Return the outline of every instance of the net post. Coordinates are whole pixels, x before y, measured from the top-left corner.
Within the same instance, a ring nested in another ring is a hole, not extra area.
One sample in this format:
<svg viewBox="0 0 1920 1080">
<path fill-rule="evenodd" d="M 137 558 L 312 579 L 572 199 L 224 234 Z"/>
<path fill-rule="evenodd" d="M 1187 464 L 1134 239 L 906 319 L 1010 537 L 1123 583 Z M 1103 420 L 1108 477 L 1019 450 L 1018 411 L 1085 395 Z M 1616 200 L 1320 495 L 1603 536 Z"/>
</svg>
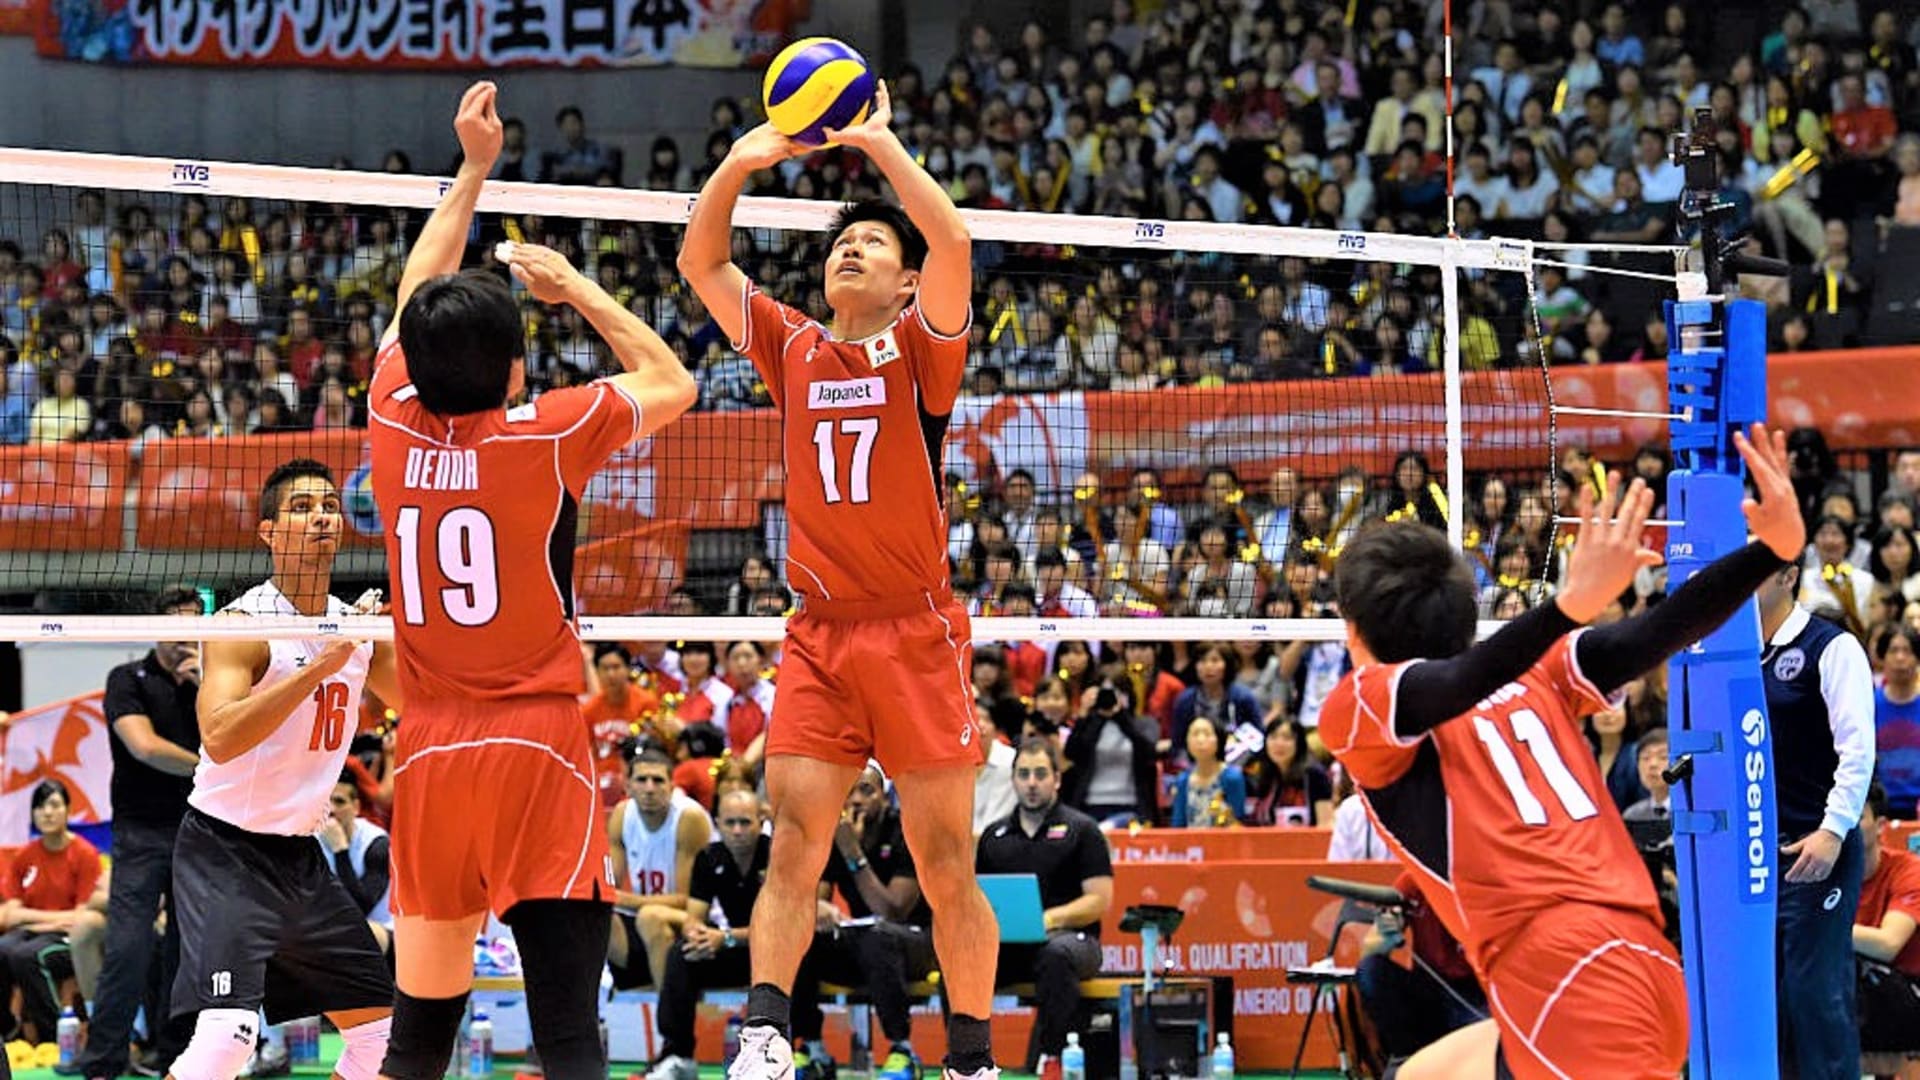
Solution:
<svg viewBox="0 0 1920 1080">
<path fill-rule="evenodd" d="M 1669 717 L 1671 752 L 1676 761 L 1690 758 L 1690 772 L 1672 788 L 1684 973 L 1690 1008 L 1690 1075 L 1699 1080 L 1771 1075 L 1777 1067 L 1777 1031 L 1769 1020 L 1775 1012 L 1774 938 L 1778 865 L 1771 734 L 1762 681 L 1758 608 L 1751 602 L 1712 634 L 1670 661 Z M 1669 480 L 1669 517 L 1679 522 L 1668 535 L 1669 591 L 1715 558 L 1745 545 L 1743 466 L 1731 442 L 1732 433 L 1765 416 L 1765 309 L 1756 301 L 1723 302 L 1683 276 L 1680 301 L 1665 305 L 1669 333 L 1678 346 L 1668 365 L 1669 403 L 1689 419 L 1672 422 L 1669 436 L 1678 467 Z M 1718 326 L 1726 335 L 1716 340 L 1705 332 Z"/>
<path fill-rule="evenodd" d="M 1449 244 L 1441 254 L 1441 279 L 1443 298 L 1443 386 L 1445 413 L 1446 491 L 1448 501 L 1447 532 L 1450 545 L 1457 550 L 1464 547 L 1464 521 L 1467 503 L 1465 488 L 1463 416 L 1463 397 L 1459 329 L 1459 270 L 1454 245 Z"/>
</svg>

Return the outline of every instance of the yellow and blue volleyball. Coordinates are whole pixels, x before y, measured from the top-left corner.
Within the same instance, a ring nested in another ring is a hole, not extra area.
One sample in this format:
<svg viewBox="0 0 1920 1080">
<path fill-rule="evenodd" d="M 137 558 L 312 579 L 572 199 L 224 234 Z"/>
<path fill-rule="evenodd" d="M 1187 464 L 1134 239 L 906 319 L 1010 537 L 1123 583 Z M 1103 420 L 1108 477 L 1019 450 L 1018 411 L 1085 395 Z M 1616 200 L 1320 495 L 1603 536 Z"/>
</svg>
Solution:
<svg viewBox="0 0 1920 1080">
<path fill-rule="evenodd" d="M 875 86 L 873 75 L 863 55 L 843 42 L 826 36 L 797 40 L 779 53 L 768 66 L 762 88 L 767 116 L 774 128 L 803 145 L 816 146 L 826 143 L 825 130 L 839 130 L 859 123 L 867 117 L 873 101 Z"/>
</svg>

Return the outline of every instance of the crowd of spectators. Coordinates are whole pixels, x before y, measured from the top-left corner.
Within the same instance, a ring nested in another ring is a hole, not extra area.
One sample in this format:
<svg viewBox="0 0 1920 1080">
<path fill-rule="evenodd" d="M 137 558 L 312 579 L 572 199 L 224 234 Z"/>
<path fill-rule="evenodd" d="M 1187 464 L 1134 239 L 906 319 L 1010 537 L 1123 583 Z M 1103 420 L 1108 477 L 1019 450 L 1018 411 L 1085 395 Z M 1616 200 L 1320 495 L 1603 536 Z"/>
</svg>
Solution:
<svg viewBox="0 0 1920 1080">
<path fill-rule="evenodd" d="M 1461 237 L 1522 236 L 1556 243 L 1672 241 L 1684 197 L 1666 139 L 1695 107 L 1715 112 L 1727 198 L 1760 245 L 1798 267 L 1789 281 L 1762 284 L 1780 350 L 1854 345 L 1870 334 L 1878 264 L 1890 230 L 1920 225 L 1919 22 L 1847 0 L 1787 10 L 1778 29 L 1750 42 L 1710 36 L 1686 6 L 1474 4 L 1456 35 L 1454 223 Z M 1445 99 L 1435 5 L 1119 0 L 1060 41 L 1041 26 L 972 26 L 942 71 L 899 70 L 891 82 L 896 122 L 906 142 L 963 206 L 1435 235 L 1446 230 Z M 362 425 L 365 382 L 419 212 L 399 209 L 83 191 L 22 200 L 0 227 L 0 442 L 189 437 Z M 1439 272 L 1380 263 L 986 242 L 978 244 L 971 393 L 1226 384 L 1424 371 L 1436 365 L 1441 323 Z M 1521 274 L 1470 274 L 1460 297 L 1464 364 L 1477 370 L 1548 359 L 1573 365 L 1665 356 L 1665 333 L 1645 287 L 1607 272 L 1612 256 L 1575 249 L 1538 276 L 1536 338 Z M 558 246 L 659 328 L 699 377 L 703 410 L 764 406 L 767 390 L 672 270 L 677 231 L 660 225 L 520 217 L 485 224 L 481 242 L 505 229 Z M 661 136 L 631 168 L 620 148 L 592 136 L 579 108 L 561 109 L 541 150 L 521 120 L 509 119 L 499 178 L 690 191 L 754 118 L 749 106 L 727 98 L 712 104 L 710 137 L 698 155 Z M 531 389 L 588 379 L 609 366 L 605 347 L 575 313 L 527 303 Z M 769 291 L 819 316 L 818 236 L 764 231 L 741 232 L 737 257 Z M 874 192 L 878 181 L 856 153 L 829 150 L 760 175 L 752 192 L 830 200 Z M 395 150 L 381 168 L 411 172 L 410 157 Z"/>
</svg>

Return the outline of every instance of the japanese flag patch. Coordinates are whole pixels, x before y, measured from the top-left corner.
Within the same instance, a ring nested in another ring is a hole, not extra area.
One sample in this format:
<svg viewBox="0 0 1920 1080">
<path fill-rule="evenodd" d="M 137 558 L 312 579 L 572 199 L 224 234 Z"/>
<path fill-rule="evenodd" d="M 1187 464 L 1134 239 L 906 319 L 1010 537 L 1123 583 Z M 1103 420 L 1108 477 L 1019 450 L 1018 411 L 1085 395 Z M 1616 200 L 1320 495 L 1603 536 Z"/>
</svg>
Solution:
<svg viewBox="0 0 1920 1080">
<path fill-rule="evenodd" d="M 902 354 L 893 330 L 889 329 L 877 335 L 866 343 L 864 347 L 869 359 L 871 367 L 877 369 L 900 358 Z"/>
</svg>

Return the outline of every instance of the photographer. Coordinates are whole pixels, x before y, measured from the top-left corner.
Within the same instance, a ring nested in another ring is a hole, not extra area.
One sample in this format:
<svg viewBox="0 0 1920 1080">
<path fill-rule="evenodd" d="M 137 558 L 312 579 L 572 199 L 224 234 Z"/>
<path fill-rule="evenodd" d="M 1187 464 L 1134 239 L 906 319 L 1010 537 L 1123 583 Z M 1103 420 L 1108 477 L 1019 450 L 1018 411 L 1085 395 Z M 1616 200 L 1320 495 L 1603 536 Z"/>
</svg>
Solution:
<svg viewBox="0 0 1920 1080">
<path fill-rule="evenodd" d="M 1390 1061 L 1402 1060 L 1454 1030 L 1486 1018 L 1487 1000 L 1459 943 L 1433 913 L 1413 876 L 1403 872 L 1393 886 L 1406 900 L 1404 907 L 1381 909 L 1363 944 L 1363 957 L 1356 969 L 1357 987 L 1367 1013 L 1374 1023 L 1382 1048 Z M 1391 954 L 1407 943 L 1411 931 L 1410 967 L 1397 962 Z"/>
<path fill-rule="evenodd" d="M 1646 863 L 1665 918 L 1667 937 L 1678 947 L 1679 941 L 1678 882 L 1671 816 L 1671 790 L 1663 775 L 1670 754 L 1667 728 L 1657 727 L 1648 730 L 1638 741 L 1637 762 L 1639 780 L 1650 794 L 1622 811 L 1630 835 Z"/>
<path fill-rule="evenodd" d="M 1156 825 L 1158 813 L 1156 753 L 1157 726 L 1151 719 L 1134 715 L 1129 691 L 1108 678 L 1083 693 L 1084 718 L 1074 725 L 1064 747 L 1064 756 L 1071 766 L 1062 780 L 1061 800 L 1103 824 L 1129 825 L 1133 820 Z"/>
</svg>

